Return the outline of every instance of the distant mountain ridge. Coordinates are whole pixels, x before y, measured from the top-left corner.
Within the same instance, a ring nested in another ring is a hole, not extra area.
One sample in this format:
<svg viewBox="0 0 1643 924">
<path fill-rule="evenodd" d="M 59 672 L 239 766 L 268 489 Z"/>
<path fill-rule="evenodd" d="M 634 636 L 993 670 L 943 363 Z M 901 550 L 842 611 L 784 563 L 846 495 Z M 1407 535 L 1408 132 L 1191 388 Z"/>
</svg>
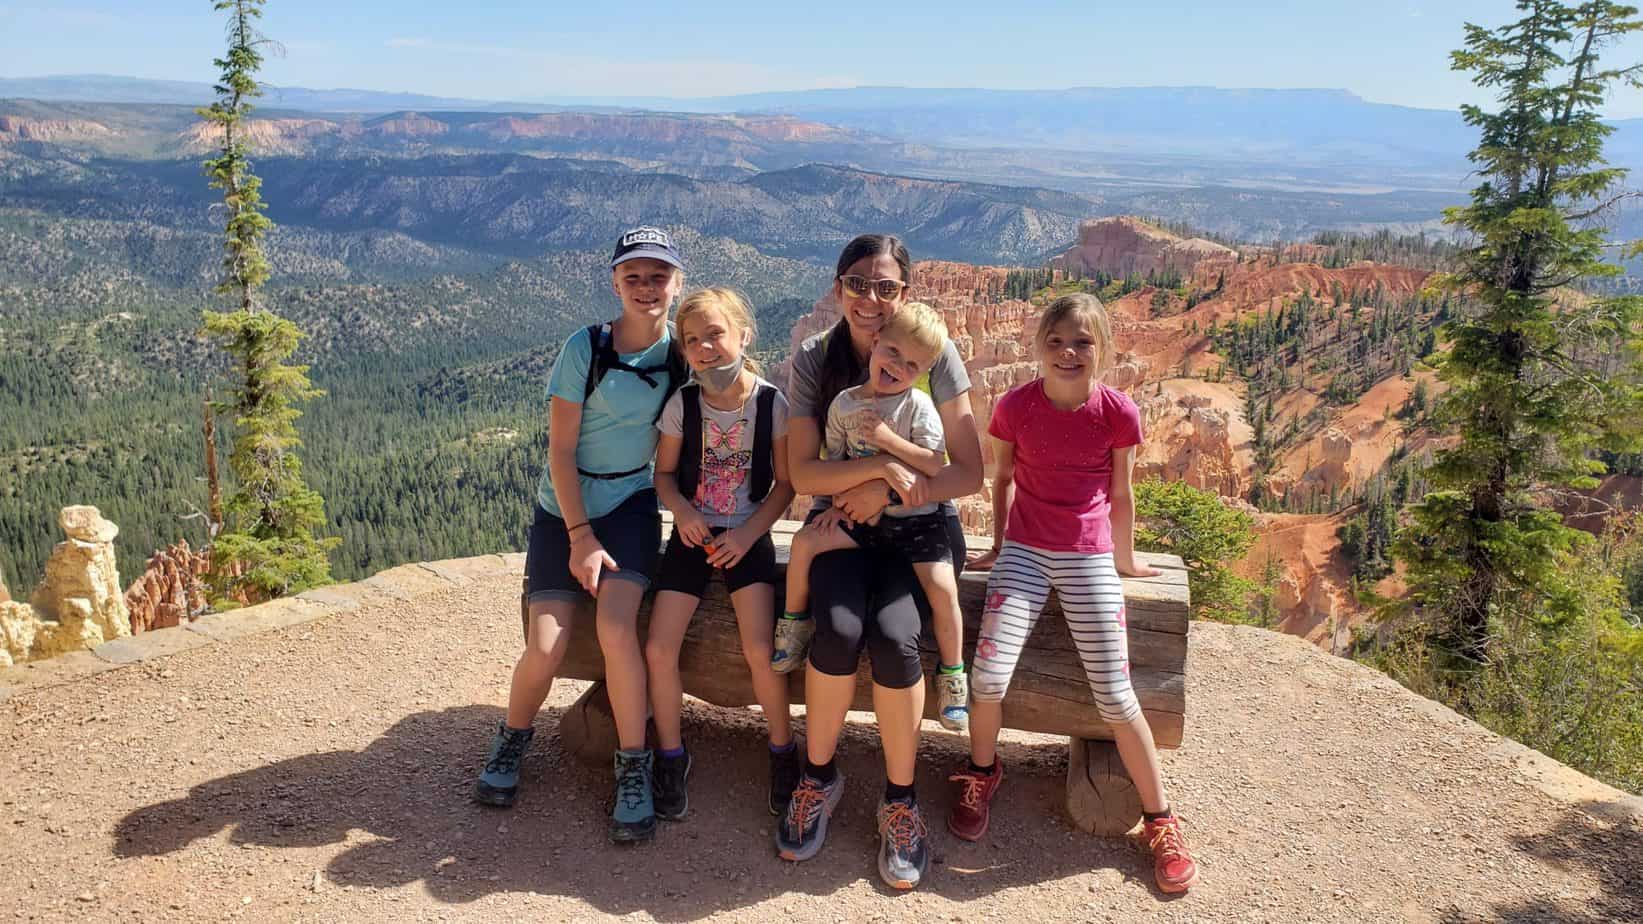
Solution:
<svg viewBox="0 0 1643 924">
<path fill-rule="evenodd" d="M 525 101 L 478 100 L 365 90 L 270 87 L 261 102 L 267 108 L 364 113 L 410 110 L 549 112 L 576 110 L 691 113 L 786 114 L 918 144 L 984 148 L 1026 148 L 1133 156 L 1164 155 L 1304 166 L 1357 164 L 1442 171 L 1458 177 L 1466 172 L 1465 154 L 1475 143 L 1475 133 L 1454 110 L 1423 109 L 1368 101 L 1345 89 L 1247 89 L 1204 87 L 1088 87 L 1036 90 L 957 88 L 859 87 L 692 98 L 648 97 L 556 97 Z M 0 96 L 60 101 L 201 104 L 210 98 L 209 84 L 91 75 L 0 79 Z M 1643 119 L 1613 121 L 1618 131 L 1605 144 L 1612 163 L 1643 165 Z"/>
</svg>

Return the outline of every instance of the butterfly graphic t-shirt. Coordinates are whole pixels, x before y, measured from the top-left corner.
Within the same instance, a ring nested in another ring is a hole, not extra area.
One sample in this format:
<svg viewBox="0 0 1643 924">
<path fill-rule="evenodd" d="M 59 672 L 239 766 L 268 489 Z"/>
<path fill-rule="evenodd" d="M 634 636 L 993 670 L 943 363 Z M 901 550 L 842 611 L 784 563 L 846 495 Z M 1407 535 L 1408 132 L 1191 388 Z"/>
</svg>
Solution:
<svg viewBox="0 0 1643 924">
<path fill-rule="evenodd" d="M 752 450 L 757 413 L 756 396 L 759 387 L 773 387 L 764 379 L 756 377 L 756 384 L 741 409 L 728 411 L 713 407 L 704 396 L 702 401 L 703 453 L 694 504 L 712 527 L 732 528 L 741 525 L 759 506 L 751 500 L 748 485 L 752 464 Z M 682 439 L 683 413 L 683 393 L 675 392 L 665 406 L 656 426 L 661 433 Z M 772 439 L 780 438 L 787 433 L 788 403 L 778 390 L 772 405 Z"/>
</svg>

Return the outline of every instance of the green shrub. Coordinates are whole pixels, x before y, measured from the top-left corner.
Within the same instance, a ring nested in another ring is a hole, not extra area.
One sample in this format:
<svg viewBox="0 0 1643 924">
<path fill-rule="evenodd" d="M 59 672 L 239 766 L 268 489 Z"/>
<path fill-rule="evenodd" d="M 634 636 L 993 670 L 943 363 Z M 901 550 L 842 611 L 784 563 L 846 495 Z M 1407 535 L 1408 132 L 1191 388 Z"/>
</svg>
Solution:
<svg viewBox="0 0 1643 924">
<path fill-rule="evenodd" d="M 1178 482 L 1165 482 L 1154 479 L 1135 484 L 1137 549 L 1171 553 L 1181 556 L 1188 569 L 1192 617 L 1239 624 L 1258 621 L 1252 613 L 1251 598 L 1258 585 L 1233 573 L 1229 566 L 1243 559 L 1255 541 L 1254 520 L 1249 514 L 1226 506 L 1218 495 Z"/>
</svg>

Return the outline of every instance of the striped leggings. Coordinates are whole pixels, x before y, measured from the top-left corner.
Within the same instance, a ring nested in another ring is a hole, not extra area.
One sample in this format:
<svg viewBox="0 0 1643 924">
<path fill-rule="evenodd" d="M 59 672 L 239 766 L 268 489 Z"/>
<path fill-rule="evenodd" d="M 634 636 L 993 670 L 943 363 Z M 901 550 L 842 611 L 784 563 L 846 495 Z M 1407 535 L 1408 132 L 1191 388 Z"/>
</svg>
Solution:
<svg viewBox="0 0 1643 924">
<path fill-rule="evenodd" d="M 1048 551 L 1006 540 L 992 570 L 971 673 L 971 694 L 977 701 L 996 702 L 1003 700 L 1026 641 L 1044 608 L 1051 588 L 1055 590 L 1101 717 L 1110 724 L 1132 721 L 1141 710 L 1131 684 L 1127 647 L 1125 609 L 1121 582 L 1111 553 L 1093 555 L 1086 553 Z"/>
</svg>

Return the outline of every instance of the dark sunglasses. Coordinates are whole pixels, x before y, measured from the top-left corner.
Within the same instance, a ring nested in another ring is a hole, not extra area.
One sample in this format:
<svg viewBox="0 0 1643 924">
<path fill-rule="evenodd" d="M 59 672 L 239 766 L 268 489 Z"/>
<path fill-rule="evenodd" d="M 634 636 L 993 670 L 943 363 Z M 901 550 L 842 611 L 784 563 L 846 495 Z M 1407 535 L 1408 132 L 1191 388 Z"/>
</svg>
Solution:
<svg viewBox="0 0 1643 924">
<path fill-rule="evenodd" d="M 845 275 L 838 277 L 845 291 L 856 297 L 866 297 L 870 291 L 876 291 L 881 300 L 888 301 L 896 299 L 907 287 L 907 283 L 890 278 L 870 279 L 857 275 Z"/>
</svg>

